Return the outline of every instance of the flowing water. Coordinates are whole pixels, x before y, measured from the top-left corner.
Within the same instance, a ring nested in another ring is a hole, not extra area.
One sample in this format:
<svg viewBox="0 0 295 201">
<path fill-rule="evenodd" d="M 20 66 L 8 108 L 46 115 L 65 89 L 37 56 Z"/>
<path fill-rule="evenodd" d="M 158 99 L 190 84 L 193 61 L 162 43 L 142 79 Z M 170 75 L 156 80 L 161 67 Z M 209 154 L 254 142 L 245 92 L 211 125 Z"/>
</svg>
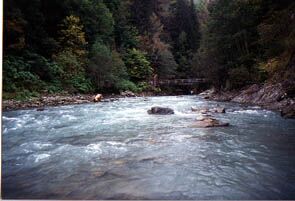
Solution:
<svg viewBox="0 0 295 201">
<path fill-rule="evenodd" d="M 2 118 L 3 127 L 2 142 L 2 195 L 6 198 L 41 199 L 295 199 L 295 121 L 282 119 L 279 114 L 256 107 L 246 106 L 230 103 L 220 103 L 205 101 L 197 96 L 180 96 L 178 97 L 161 97 L 121 99 L 117 102 L 47 108 L 42 112 L 34 110 L 28 110 L 5 112 Z M 193 123 L 202 116 L 196 113 L 191 112 L 191 106 L 203 108 L 213 108 L 218 104 L 227 108 L 227 114 L 216 114 L 215 117 L 223 122 L 229 122 L 232 126 L 224 128 L 192 128 Z M 152 116 L 147 114 L 147 110 L 153 106 L 167 106 L 175 110 L 176 114 L 169 116 Z"/>
</svg>

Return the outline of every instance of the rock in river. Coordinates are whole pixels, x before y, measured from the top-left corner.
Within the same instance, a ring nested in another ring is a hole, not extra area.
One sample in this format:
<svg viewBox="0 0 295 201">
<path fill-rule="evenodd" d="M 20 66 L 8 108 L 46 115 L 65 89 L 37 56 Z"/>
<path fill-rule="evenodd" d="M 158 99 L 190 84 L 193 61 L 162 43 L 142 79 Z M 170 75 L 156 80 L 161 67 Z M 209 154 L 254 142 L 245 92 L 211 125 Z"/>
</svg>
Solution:
<svg viewBox="0 0 295 201">
<path fill-rule="evenodd" d="M 217 113 L 225 113 L 226 112 L 225 108 L 214 108 L 212 111 L 212 112 Z"/>
<path fill-rule="evenodd" d="M 120 96 L 121 94 L 121 96 L 130 97 L 136 97 L 136 96 L 133 92 L 129 91 L 124 91 L 126 92 L 121 92 Z"/>
<path fill-rule="evenodd" d="M 193 126 L 191 127 L 198 128 L 203 128 L 218 127 L 225 127 L 229 126 L 229 123 L 223 123 L 218 120 L 211 118 L 206 118 L 202 119 L 193 124 Z"/>
<path fill-rule="evenodd" d="M 170 115 L 174 114 L 174 111 L 173 110 L 169 108 L 159 107 L 152 107 L 151 110 L 148 110 L 148 114 L 159 115 Z"/>
</svg>

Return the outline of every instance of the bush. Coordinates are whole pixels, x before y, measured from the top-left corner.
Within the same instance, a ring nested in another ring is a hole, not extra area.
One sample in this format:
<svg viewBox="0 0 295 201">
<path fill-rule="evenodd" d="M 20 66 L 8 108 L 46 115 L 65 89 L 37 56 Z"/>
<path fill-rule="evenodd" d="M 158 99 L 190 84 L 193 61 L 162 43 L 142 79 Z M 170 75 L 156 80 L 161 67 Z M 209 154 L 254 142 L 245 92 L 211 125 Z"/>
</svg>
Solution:
<svg viewBox="0 0 295 201">
<path fill-rule="evenodd" d="M 22 57 L 18 57 L 10 56 L 9 57 L 5 57 L 3 63 L 3 91 L 8 92 L 16 92 L 21 91 L 25 89 L 27 89 L 30 91 L 35 91 L 39 90 L 46 85 L 45 84 L 44 82 L 40 80 L 39 76 L 29 71 L 31 65 L 25 61 Z"/>
<path fill-rule="evenodd" d="M 27 91 L 26 89 L 22 91 L 17 93 L 15 97 L 16 100 L 27 100 L 33 97 L 39 97 L 40 94 L 39 93 L 34 91 L 32 92 L 28 90 Z"/>
<path fill-rule="evenodd" d="M 81 63 L 80 63 L 78 58 L 70 51 L 62 51 L 54 58 L 56 63 L 60 67 L 59 71 L 61 79 L 65 80 L 69 80 L 70 79 L 78 73 L 79 73 L 84 70 L 83 69 L 81 66 Z"/>
<path fill-rule="evenodd" d="M 46 87 L 47 92 L 50 94 L 59 93 L 57 92 L 62 92 L 63 90 L 63 89 L 62 85 L 60 81 L 55 81 L 57 82 L 54 82 L 50 84 L 49 83 Z"/>
<path fill-rule="evenodd" d="M 148 80 L 151 76 L 153 72 L 153 70 L 151 66 L 151 64 L 144 53 L 138 50 L 134 49 L 129 49 L 131 50 L 128 50 L 124 57 L 124 61 L 127 68 L 128 72 L 129 75 L 132 80 L 137 82 L 138 81 Z"/>
<path fill-rule="evenodd" d="M 126 90 L 131 91 L 136 93 L 140 92 L 140 90 L 136 85 L 136 84 L 128 80 L 123 80 L 119 81 L 117 84 L 116 82 L 115 88 L 120 91 L 128 91 Z"/>
<path fill-rule="evenodd" d="M 75 92 L 87 93 L 95 91 L 93 89 L 93 88 L 92 84 L 90 80 L 86 78 L 85 77 L 84 75 L 80 74 L 75 76 L 69 80 L 67 82 L 70 88 L 69 89 L 70 91 Z"/>
<path fill-rule="evenodd" d="M 45 81 L 50 82 L 57 80 L 60 80 L 60 76 L 64 73 L 63 72 L 62 66 L 61 66 L 54 62 L 49 61 L 49 60 L 42 56 L 38 54 L 27 51 L 26 51 L 24 55 L 24 58 L 29 65 L 30 67 L 29 71 L 39 76 L 41 80 Z"/>
<path fill-rule="evenodd" d="M 140 91 L 153 91 L 154 89 L 153 85 L 152 87 L 148 82 L 141 82 L 137 84 L 138 87 Z"/>
</svg>

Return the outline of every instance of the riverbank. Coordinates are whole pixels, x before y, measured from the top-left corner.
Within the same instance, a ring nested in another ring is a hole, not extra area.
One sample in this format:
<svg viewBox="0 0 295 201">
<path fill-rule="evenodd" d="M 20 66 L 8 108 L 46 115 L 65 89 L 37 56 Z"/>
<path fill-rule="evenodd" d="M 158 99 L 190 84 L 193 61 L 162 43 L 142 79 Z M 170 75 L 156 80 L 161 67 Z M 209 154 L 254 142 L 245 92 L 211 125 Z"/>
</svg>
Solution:
<svg viewBox="0 0 295 201">
<path fill-rule="evenodd" d="M 208 90 L 200 94 L 203 98 L 210 100 L 226 102 L 233 102 L 245 104 L 257 105 L 269 110 L 279 111 L 284 118 L 295 118 L 295 108 L 294 89 L 295 83 L 285 82 L 281 83 L 273 84 L 269 83 L 260 85 L 256 84 L 246 87 L 239 91 L 220 91 Z M 32 98 L 28 100 L 21 101 L 17 100 L 4 100 L 2 104 L 3 111 L 7 111 L 23 109 L 34 109 L 43 110 L 45 106 L 52 106 L 73 105 L 94 103 L 96 94 L 81 94 L 77 95 L 65 94 L 54 94 L 50 95 L 46 94 L 38 98 Z M 145 97 L 159 95 L 166 95 L 164 94 L 157 94 L 149 92 L 135 94 L 131 92 L 124 92 L 120 94 L 103 94 L 103 98 L 100 102 L 111 102 L 119 100 L 120 98 L 133 97 Z"/>
<path fill-rule="evenodd" d="M 259 85 L 260 84 L 256 84 L 246 87 L 240 91 L 220 91 L 208 90 L 200 94 L 202 96 L 206 99 L 217 101 L 227 101 L 246 104 L 251 104 L 260 106 L 266 109 L 272 110 L 279 111 L 283 117 L 288 118 L 295 118 L 295 101 L 294 96 L 295 92 L 294 89 L 295 83 L 287 82 L 288 81 L 275 84 L 268 83 Z"/>
<path fill-rule="evenodd" d="M 96 94 L 80 94 L 76 95 L 72 94 L 61 93 L 62 94 L 46 94 L 39 96 L 41 97 L 32 98 L 28 100 L 3 100 L 2 105 L 2 110 L 4 111 L 8 111 L 24 109 L 33 109 L 35 108 L 39 110 L 43 110 L 45 106 L 46 107 L 53 106 L 72 105 L 87 104 L 96 102 L 95 99 Z M 99 102 L 111 102 L 119 100 L 120 98 L 133 97 L 140 97 L 151 96 L 154 94 L 148 93 L 141 93 L 135 94 L 131 92 L 123 92 L 120 94 L 103 94 L 103 99 Z"/>
</svg>

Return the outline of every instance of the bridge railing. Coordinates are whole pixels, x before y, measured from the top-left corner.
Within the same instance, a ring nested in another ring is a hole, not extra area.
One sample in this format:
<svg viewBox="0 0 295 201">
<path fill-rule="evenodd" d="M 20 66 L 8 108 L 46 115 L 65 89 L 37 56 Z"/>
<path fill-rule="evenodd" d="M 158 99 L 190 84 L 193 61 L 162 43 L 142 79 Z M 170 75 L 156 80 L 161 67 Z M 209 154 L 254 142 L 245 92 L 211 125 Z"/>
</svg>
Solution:
<svg viewBox="0 0 295 201">
<path fill-rule="evenodd" d="M 156 80 L 150 81 L 150 84 L 155 85 L 153 86 L 158 85 L 156 86 L 161 85 L 191 85 L 200 83 L 204 83 L 208 82 L 208 80 L 204 78 L 192 78 L 190 79 L 172 79 L 160 80 Z"/>
</svg>

